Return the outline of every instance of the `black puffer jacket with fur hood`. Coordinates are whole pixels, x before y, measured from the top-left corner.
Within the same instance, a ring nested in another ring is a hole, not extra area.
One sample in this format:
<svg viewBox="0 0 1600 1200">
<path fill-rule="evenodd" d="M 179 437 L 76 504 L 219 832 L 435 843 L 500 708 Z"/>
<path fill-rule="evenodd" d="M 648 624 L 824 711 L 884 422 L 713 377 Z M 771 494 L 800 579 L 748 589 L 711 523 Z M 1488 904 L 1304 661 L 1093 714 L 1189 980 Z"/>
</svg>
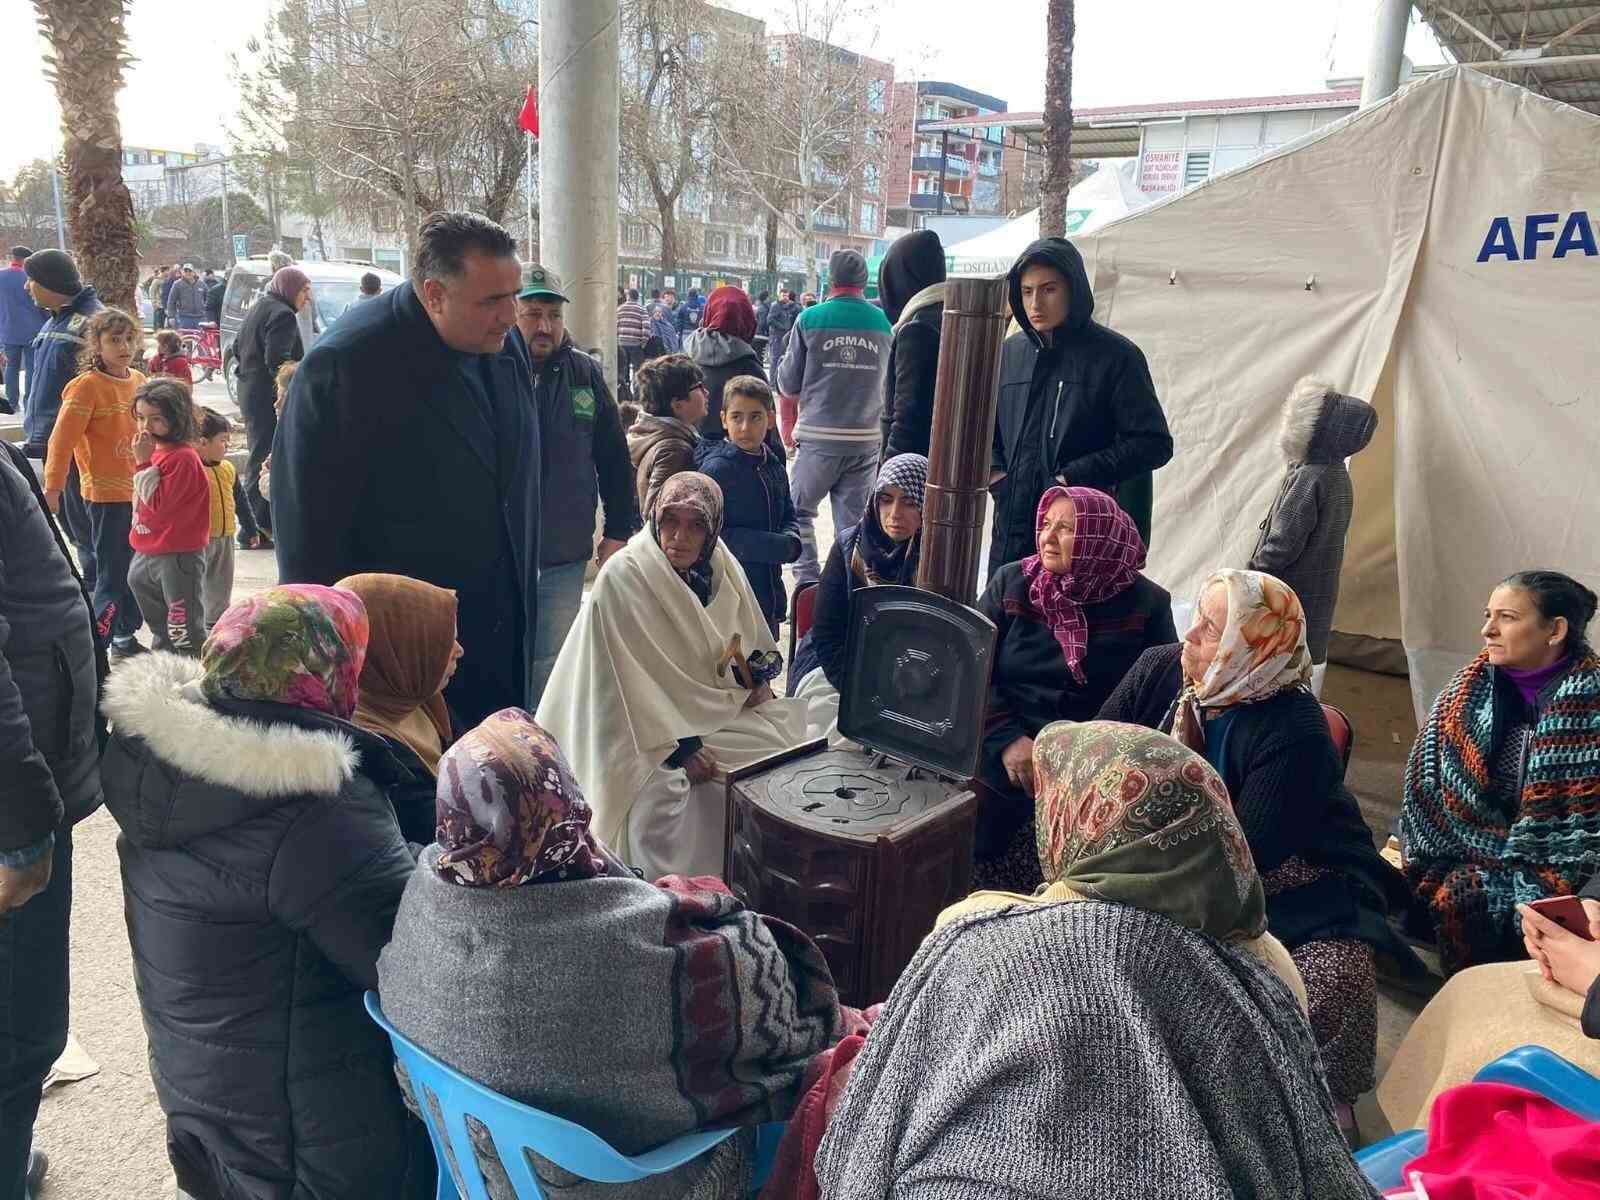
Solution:
<svg viewBox="0 0 1600 1200">
<path fill-rule="evenodd" d="M 107 683 L 104 707 L 116 729 L 102 766 L 107 805 L 123 831 L 118 843 L 127 920 L 155 1087 L 167 1120 L 168 1148 L 179 1188 L 200 1200 L 350 1200 L 355 1197 L 432 1197 L 436 1176 L 425 1130 L 403 1108 L 387 1039 L 362 1010 L 362 992 L 377 985 L 376 963 L 414 864 L 384 789 L 406 773 L 380 739 L 342 721 L 274 703 L 206 704 L 195 694 L 202 667 L 191 659 L 155 652 L 122 664 Z"/>
</svg>

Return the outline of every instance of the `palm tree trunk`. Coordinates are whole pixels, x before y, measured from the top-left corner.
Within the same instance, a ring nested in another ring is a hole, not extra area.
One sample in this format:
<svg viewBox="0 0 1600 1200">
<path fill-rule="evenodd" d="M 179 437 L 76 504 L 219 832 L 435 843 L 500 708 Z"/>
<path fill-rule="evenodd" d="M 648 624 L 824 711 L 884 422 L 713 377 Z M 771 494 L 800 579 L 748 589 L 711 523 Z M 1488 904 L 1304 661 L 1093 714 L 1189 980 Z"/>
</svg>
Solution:
<svg viewBox="0 0 1600 1200">
<path fill-rule="evenodd" d="M 67 220 L 80 272 L 86 283 L 94 285 L 105 303 L 135 314 L 138 250 L 133 205 L 121 174 L 122 145 L 116 99 L 127 63 L 125 20 L 130 0 L 34 0 L 40 29 L 50 46 L 45 72 L 55 85 L 62 118 L 62 165 L 67 191 Z"/>
<path fill-rule="evenodd" d="M 1047 12 L 1046 89 L 1043 132 L 1044 136 L 1045 160 L 1040 202 L 1040 236 L 1065 236 L 1066 210 L 1072 171 L 1071 154 L 1072 114 L 1071 107 L 1072 59 L 1075 32 L 1075 0 L 1049 0 Z"/>
</svg>

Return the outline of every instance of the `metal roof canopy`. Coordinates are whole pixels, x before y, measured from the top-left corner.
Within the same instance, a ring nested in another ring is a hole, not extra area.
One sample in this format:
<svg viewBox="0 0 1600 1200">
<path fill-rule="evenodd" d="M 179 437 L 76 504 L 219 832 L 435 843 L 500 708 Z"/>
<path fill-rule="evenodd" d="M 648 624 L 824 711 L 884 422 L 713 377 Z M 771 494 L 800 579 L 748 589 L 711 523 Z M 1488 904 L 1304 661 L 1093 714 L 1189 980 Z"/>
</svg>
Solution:
<svg viewBox="0 0 1600 1200">
<path fill-rule="evenodd" d="M 1360 88 L 1341 88 L 1328 91 L 1302 94 L 1140 104 L 1074 110 L 1071 152 L 1073 160 L 1136 157 L 1140 150 L 1142 125 L 1180 120 L 1186 117 L 1326 108 L 1354 108 L 1359 102 Z M 1042 153 L 1043 115 L 1040 111 L 992 114 L 919 123 L 918 132 L 942 132 L 977 126 L 1002 129 L 1010 144 L 1021 145 L 1033 153 Z"/>
<path fill-rule="evenodd" d="M 1444 48 L 1460 63 L 1498 75 L 1548 97 L 1600 116 L 1600 2 L 1569 3 L 1535 0 L 1418 0 L 1415 6 Z"/>
</svg>

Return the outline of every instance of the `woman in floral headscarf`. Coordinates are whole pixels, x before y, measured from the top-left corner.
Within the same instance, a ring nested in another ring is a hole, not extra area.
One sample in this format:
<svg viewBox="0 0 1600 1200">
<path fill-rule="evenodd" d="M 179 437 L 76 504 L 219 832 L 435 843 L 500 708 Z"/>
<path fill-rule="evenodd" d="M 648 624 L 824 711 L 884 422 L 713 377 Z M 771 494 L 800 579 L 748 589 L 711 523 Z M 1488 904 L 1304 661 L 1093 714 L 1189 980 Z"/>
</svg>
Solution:
<svg viewBox="0 0 1600 1200">
<path fill-rule="evenodd" d="M 1376 950 L 1410 964 L 1416 959 L 1386 923 L 1389 909 L 1406 904 L 1404 881 L 1374 850 L 1372 836 L 1350 792 L 1321 707 L 1309 689 L 1311 665 L 1301 604 L 1291 589 L 1270 574 L 1223 569 L 1210 576 L 1200 588 L 1194 622 L 1180 645 L 1146 651 L 1099 713 L 1102 719 L 1132 722 L 1162 729 L 1207 758 L 1223 778 L 1265 883 L 1271 929 L 1289 947 L 1307 985 L 1312 1023 L 1343 1122 L 1354 1130 L 1353 1101 L 1372 1087 L 1376 1044 Z"/>
<path fill-rule="evenodd" d="M 1108 494 L 1087 487 L 1052 487 L 1041 497 L 1036 516 L 1036 554 L 997 571 L 978 606 L 999 630 L 979 777 L 984 784 L 975 845 L 975 886 L 1030 891 L 1039 881 L 1032 822 L 1034 807 L 1033 749 L 1036 733 L 1052 720 L 1090 720 L 1146 648 L 1176 643 L 1169 593 L 1141 574 L 1146 550 L 1133 521 Z"/>
<path fill-rule="evenodd" d="M 1245 1196 L 1340 1200 L 1375 1197 L 1341 1139 L 1303 1012 L 1295 967 L 1267 928 L 1263 890 L 1222 782 L 1203 758 L 1162 733 L 1096 720 L 1048 725 L 1034 740 L 1039 862 L 1049 886 L 1036 897 L 980 892 L 947 911 L 899 980 L 860 1053 L 815 1161 L 822 1194 L 833 1200 L 932 1195 L 958 1200 L 1052 1196 L 1116 1200 L 1177 1195 L 1204 1200 Z"/>
<path fill-rule="evenodd" d="M 151 1073 L 167 1122 L 167 1148 L 180 1192 L 199 1197 L 256 1195 L 433 1196 L 436 1176 L 426 1133 L 404 1110 L 385 1038 L 363 1012 L 362 993 L 377 983 L 376 963 L 413 866 L 387 792 L 407 775 L 382 738 L 352 725 L 370 630 L 361 599 L 339 588 L 278 586 L 228 609 L 214 627 L 199 659 L 154 652 L 122 663 L 107 682 L 104 706 L 116 729 L 101 766 L 107 805 L 121 828 L 118 847 L 137 987 L 150 1042 Z"/>
<path fill-rule="evenodd" d="M 378 963 L 385 1016 L 432 1054 L 497 1092 L 579 1123 L 629 1155 L 698 1130 L 743 1127 L 788 1118 L 808 1061 L 862 1022 L 841 1007 L 823 955 L 804 934 L 745 909 L 716 879 L 639 880 L 594 834 L 590 807 L 556 741 L 521 709 L 493 714 L 448 750 L 440 762 L 438 842 L 424 851 L 401 902 L 392 939 Z M 625 1186 L 584 1183 L 542 1158 L 533 1165 L 545 1193 L 580 1200 L 742 1200 L 750 1186 L 750 1136 L 740 1132 L 673 1172 Z M 514 1190 L 486 1138 L 477 1155 L 492 1200 L 513 1200 L 531 1189 Z"/>
<path fill-rule="evenodd" d="M 714 480 L 699 472 L 680 472 L 663 483 L 647 527 L 606 562 L 557 660 L 539 707 L 538 720 L 565 749 L 595 812 L 596 830 L 624 861 L 651 879 L 670 874 L 714 874 L 722 872 L 727 791 L 712 778 L 719 769 L 740 767 L 799 743 L 804 737 L 804 705 L 772 696 L 770 682 L 783 666 L 768 625 L 743 569 L 719 539 L 723 516 L 722 492 Z"/>
</svg>

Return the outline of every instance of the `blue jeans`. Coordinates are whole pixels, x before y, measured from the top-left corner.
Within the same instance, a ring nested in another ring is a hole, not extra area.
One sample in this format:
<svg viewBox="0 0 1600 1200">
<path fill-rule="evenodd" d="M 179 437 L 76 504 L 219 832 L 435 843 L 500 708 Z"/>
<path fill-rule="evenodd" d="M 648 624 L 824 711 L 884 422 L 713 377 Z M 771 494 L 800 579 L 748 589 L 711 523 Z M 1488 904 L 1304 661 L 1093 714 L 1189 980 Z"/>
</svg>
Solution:
<svg viewBox="0 0 1600 1200">
<path fill-rule="evenodd" d="M 176 328 L 180 330 L 198 330 L 201 322 L 204 318 L 203 314 L 179 314 L 173 317 Z"/>
<path fill-rule="evenodd" d="M 537 708 L 562 646 L 580 610 L 588 559 L 580 562 L 540 568 L 538 587 L 538 610 L 531 684 L 531 704 Z"/>
<path fill-rule="evenodd" d="M 25 371 L 31 376 L 32 370 L 31 344 L 6 344 L 3 348 L 7 360 L 4 375 L 4 395 L 7 413 L 16 413 L 25 394 L 22 376 Z"/>
<path fill-rule="evenodd" d="M 25 1200 L 25 1176 L 44 1077 L 66 1046 L 68 1028 L 69 972 L 68 944 L 71 904 L 71 831 L 65 827 L 57 829 L 51 880 L 47 888 L 19 908 L 0 916 L 0 1200 Z"/>
</svg>

